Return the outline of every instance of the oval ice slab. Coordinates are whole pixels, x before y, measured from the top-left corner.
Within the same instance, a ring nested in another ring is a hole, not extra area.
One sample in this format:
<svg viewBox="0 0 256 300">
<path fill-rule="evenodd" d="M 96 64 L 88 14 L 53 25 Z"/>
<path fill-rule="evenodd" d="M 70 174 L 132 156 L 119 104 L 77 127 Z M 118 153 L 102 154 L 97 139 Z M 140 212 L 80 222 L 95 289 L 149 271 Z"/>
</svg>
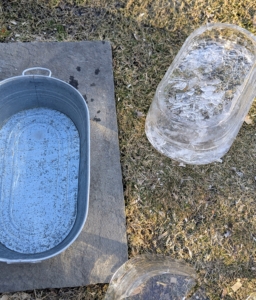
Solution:
<svg viewBox="0 0 256 300">
<path fill-rule="evenodd" d="M 207 24 L 190 35 L 175 58 L 158 87 L 146 118 L 145 132 L 150 142 L 159 152 L 175 160 L 189 164 L 206 164 L 217 161 L 227 153 L 237 135 L 239 130 L 256 94 L 256 37 L 249 32 L 237 26 L 228 24 Z"/>
<path fill-rule="evenodd" d="M 0 182 L 1 186 L 0 213 L 0 242 L 10 249 L 22 253 L 39 253 L 50 249 L 59 244 L 68 234 L 72 228 L 76 218 L 77 208 L 78 177 L 79 167 L 79 134 L 73 122 L 65 115 L 57 111 L 45 108 L 37 108 L 19 112 L 10 118 L 0 131 Z"/>
</svg>

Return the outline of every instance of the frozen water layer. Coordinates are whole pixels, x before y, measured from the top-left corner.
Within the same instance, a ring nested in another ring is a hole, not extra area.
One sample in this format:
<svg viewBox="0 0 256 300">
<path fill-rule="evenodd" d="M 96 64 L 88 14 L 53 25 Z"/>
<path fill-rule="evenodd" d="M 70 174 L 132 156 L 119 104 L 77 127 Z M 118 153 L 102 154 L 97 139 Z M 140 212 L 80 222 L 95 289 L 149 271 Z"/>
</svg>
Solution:
<svg viewBox="0 0 256 300">
<path fill-rule="evenodd" d="M 77 208 L 78 178 L 80 142 L 78 132 L 74 124 L 66 115 L 54 110 L 43 108 L 38 108 L 22 111 L 12 116 L 0 130 L 0 184 L 1 188 L 0 199 L 0 242 L 8 248 L 17 252 L 29 254 L 42 252 L 50 249 L 59 244 L 68 234 L 72 228 L 76 218 Z"/>
<path fill-rule="evenodd" d="M 201 40 L 194 42 L 182 59 L 178 66 L 174 69 L 160 93 L 163 94 L 163 98 L 159 99 L 160 106 L 167 108 L 167 115 L 174 116 L 180 120 L 196 122 L 203 121 L 213 118 L 227 112 L 239 89 L 243 83 L 246 76 L 252 67 L 254 57 L 252 53 L 242 45 L 224 39 L 216 38 L 216 40 Z"/>
</svg>

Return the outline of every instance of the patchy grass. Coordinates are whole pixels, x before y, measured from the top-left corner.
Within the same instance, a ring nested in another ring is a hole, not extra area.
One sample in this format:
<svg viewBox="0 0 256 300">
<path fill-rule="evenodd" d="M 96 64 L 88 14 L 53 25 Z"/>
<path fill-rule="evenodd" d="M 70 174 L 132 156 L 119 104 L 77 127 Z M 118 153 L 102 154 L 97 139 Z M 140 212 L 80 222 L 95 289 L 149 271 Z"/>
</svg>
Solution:
<svg viewBox="0 0 256 300">
<path fill-rule="evenodd" d="M 256 153 L 256 105 L 251 106 L 250 115 L 254 124 L 248 125 L 244 124 L 230 150 L 224 157 L 222 163 L 214 163 L 203 166 L 190 166 L 180 167 L 178 163 L 159 154 L 147 141 L 144 131 L 145 117 L 158 84 L 188 35 L 196 28 L 208 22 L 224 22 L 236 24 L 256 34 L 256 9 L 254 1 L 248 0 L 128 0 L 84 0 L 71 1 L 48 0 L 28 1 L 2 0 L 0 4 L 0 42 L 27 41 L 89 40 L 104 39 L 112 43 L 116 99 L 121 157 L 127 220 L 127 231 L 130 257 L 142 253 L 160 253 L 184 260 L 196 268 L 198 275 L 198 285 L 203 287 L 210 299 L 244 299 L 256 289 L 256 208 L 255 199 L 256 183 L 255 179 L 256 173 L 255 161 Z M 86 288 L 45 290 L 27 293 L 25 298 L 23 293 L 10 294 L 8 299 L 99 299 L 103 298 L 107 285 L 97 285 Z M 243 286 L 234 293 L 231 287 L 239 280 Z"/>
<path fill-rule="evenodd" d="M 107 290 L 108 284 L 99 284 L 97 285 L 91 285 L 86 287 L 72 288 L 53 289 L 37 290 L 25 292 L 12 293 L 8 293 L 1 296 L 0 300 L 42 300 L 40 299 L 47 300 L 53 300 L 57 299 L 68 300 L 88 300 L 103 299 L 104 296 Z"/>
</svg>

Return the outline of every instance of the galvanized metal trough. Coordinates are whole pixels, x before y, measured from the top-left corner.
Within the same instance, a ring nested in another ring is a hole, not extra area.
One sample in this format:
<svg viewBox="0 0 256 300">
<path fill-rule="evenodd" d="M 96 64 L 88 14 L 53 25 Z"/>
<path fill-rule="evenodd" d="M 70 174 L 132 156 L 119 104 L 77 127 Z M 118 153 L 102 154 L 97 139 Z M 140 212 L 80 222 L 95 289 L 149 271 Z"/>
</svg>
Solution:
<svg viewBox="0 0 256 300">
<path fill-rule="evenodd" d="M 24 71 L 22 76 L 13 77 L 0 82 L 0 223 L 0 261 L 10 263 L 35 263 L 52 257 L 60 253 L 70 246 L 78 236 L 84 226 L 88 212 L 90 169 L 90 125 L 88 108 L 82 96 L 75 88 L 61 80 L 51 77 L 51 71 L 43 68 L 31 68 Z M 47 76 L 31 74 L 32 71 L 38 73 L 38 69 L 41 72 L 48 72 Z"/>
</svg>

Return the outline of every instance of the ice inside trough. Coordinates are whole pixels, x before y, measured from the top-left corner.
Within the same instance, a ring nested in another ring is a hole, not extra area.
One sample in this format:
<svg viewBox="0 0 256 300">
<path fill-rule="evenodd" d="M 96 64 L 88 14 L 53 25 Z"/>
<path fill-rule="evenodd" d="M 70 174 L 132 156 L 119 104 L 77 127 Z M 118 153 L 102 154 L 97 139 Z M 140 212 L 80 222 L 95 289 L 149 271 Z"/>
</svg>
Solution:
<svg viewBox="0 0 256 300">
<path fill-rule="evenodd" d="M 8 248 L 17 252 L 29 254 L 43 252 L 56 246 L 67 236 L 76 221 L 80 146 L 79 134 L 73 122 L 65 115 L 58 111 L 46 108 L 36 108 L 22 111 L 10 117 L 0 130 L 0 182 L 1 186 L 0 225 L 0 242 Z"/>
</svg>

